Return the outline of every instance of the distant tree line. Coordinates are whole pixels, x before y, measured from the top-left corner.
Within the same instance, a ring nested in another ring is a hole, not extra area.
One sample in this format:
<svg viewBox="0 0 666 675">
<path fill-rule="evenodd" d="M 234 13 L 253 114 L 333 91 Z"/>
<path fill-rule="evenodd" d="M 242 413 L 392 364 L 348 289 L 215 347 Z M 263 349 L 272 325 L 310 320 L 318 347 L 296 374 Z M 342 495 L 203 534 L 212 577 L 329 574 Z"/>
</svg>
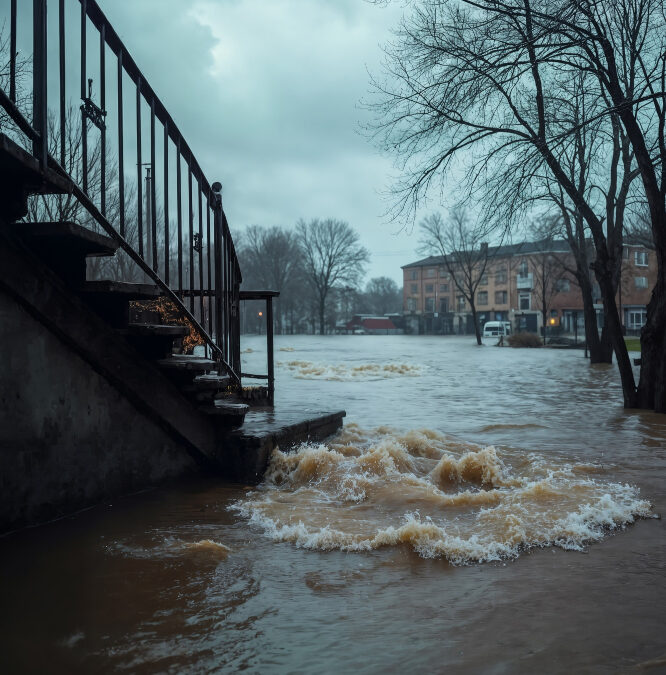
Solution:
<svg viewBox="0 0 666 675">
<path fill-rule="evenodd" d="M 402 291 L 392 279 L 385 277 L 374 278 L 362 285 L 370 255 L 367 249 L 360 245 L 358 233 L 346 222 L 334 219 L 313 219 L 309 221 L 301 220 L 292 228 L 276 226 L 266 227 L 255 225 L 235 234 L 236 248 L 243 275 L 243 289 L 279 290 L 281 295 L 274 303 L 274 324 L 277 333 L 333 333 L 337 324 L 346 322 L 356 313 L 383 315 L 392 312 L 402 312 Z M 241 329 L 247 332 L 260 332 L 264 329 L 263 304 L 259 302 L 245 302 L 241 309 Z"/>
</svg>

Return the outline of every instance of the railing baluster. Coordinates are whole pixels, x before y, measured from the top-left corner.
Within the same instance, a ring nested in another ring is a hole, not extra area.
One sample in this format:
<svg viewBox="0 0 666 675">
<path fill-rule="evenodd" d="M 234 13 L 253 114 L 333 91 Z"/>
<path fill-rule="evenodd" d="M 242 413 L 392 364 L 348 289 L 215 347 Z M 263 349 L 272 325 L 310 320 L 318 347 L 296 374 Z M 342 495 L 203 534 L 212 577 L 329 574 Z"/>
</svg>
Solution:
<svg viewBox="0 0 666 675">
<path fill-rule="evenodd" d="M 156 161 L 155 157 L 156 153 L 155 148 L 155 113 L 154 96 L 151 100 L 151 192 L 149 196 L 151 205 L 151 222 L 150 224 L 152 236 L 152 268 L 156 273 L 158 270 L 157 239 L 157 225 L 156 202 L 156 176 L 155 165 Z"/>
<path fill-rule="evenodd" d="M 274 382 L 273 331 L 273 310 L 272 297 L 268 296 L 266 299 L 266 317 L 267 339 L 267 356 L 268 396 L 269 402 L 272 404 L 274 400 Z"/>
<path fill-rule="evenodd" d="M 16 44 L 17 34 L 17 0 L 11 0 L 10 19 L 10 100 L 14 103 L 16 103 L 16 62 L 17 48 Z"/>
<path fill-rule="evenodd" d="M 137 213 L 139 254 L 145 260 L 143 249 L 143 210 L 142 167 L 141 128 L 141 78 L 138 77 L 136 87 L 136 122 L 137 144 Z"/>
<path fill-rule="evenodd" d="M 204 311 L 204 303 L 203 284 L 204 280 L 203 259 L 203 228 L 202 199 L 201 178 L 198 182 L 198 226 L 199 244 L 198 249 L 199 284 L 200 300 L 199 304 L 200 316 L 200 321 L 203 325 L 205 324 Z"/>
<path fill-rule="evenodd" d="M 65 17 L 64 0 L 59 0 L 59 90 L 60 122 L 59 126 L 60 132 L 60 163 L 64 170 L 68 170 L 66 166 L 66 75 L 65 48 Z"/>
<path fill-rule="evenodd" d="M 190 312 L 194 314 L 194 297 L 193 293 L 194 287 L 194 251 L 193 246 L 194 224 L 193 203 L 192 178 L 191 155 L 188 164 L 188 201 L 189 241 L 189 279 L 190 301 Z"/>
<path fill-rule="evenodd" d="M 101 192 L 100 200 L 101 212 L 106 217 L 106 128 L 104 124 L 100 130 L 101 138 L 100 192 Z M 106 77 L 105 54 L 106 39 L 105 32 L 105 24 L 102 24 L 100 32 L 100 107 L 102 111 L 106 111 Z"/>
<path fill-rule="evenodd" d="M 106 110 L 106 24 L 102 24 L 99 34 L 99 69 L 100 91 L 99 106 L 102 110 Z M 100 178 L 100 210 L 106 218 L 106 124 L 100 129 L 101 137 Z"/>
<path fill-rule="evenodd" d="M 215 292 L 213 296 L 215 308 L 215 340 L 218 348 L 222 348 L 223 344 L 222 331 L 222 311 L 223 273 L 221 261 L 222 259 L 222 239 L 221 235 L 222 225 L 221 210 L 222 212 L 221 199 L 221 185 L 218 181 L 212 184 L 213 221 L 214 243 L 215 269 Z M 223 352 L 225 360 L 227 360 L 225 351 Z"/>
<path fill-rule="evenodd" d="M 211 209 L 210 198 L 210 192 L 207 193 L 206 200 L 206 216 L 207 222 L 206 226 L 207 230 L 206 238 L 207 246 L 207 282 L 208 300 L 207 304 L 208 308 L 208 331 L 210 335 L 212 332 L 212 303 L 211 268 L 211 226 L 210 213 Z"/>
<path fill-rule="evenodd" d="M 164 205 L 164 271 L 165 283 L 170 284 L 170 263 L 169 258 L 170 252 L 169 229 L 169 170 L 168 157 L 169 145 L 168 122 L 164 122 L 164 195 L 163 199 Z"/>
<path fill-rule="evenodd" d="M 181 159 L 180 137 L 177 143 L 177 221 L 178 243 L 178 286 L 181 300 L 183 296 L 183 262 L 182 239 L 182 190 L 181 169 L 182 157 Z"/>
<path fill-rule="evenodd" d="M 118 96 L 118 134 L 119 182 L 119 203 L 120 235 L 124 238 L 126 233 L 125 226 L 125 211 L 124 188 L 124 143 L 123 132 L 124 128 L 123 101 L 123 52 L 121 49 L 118 54 L 118 70 L 117 74 Z"/>
<path fill-rule="evenodd" d="M 80 37 L 81 43 L 81 101 L 85 101 L 87 94 L 86 86 L 87 68 L 87 4 L 86 0 L 81 0 L 81 33 Z M 88 164 L 87 141 L 87 119 L 82 106 L 81 110 L 82 148 L 82 184 L 84 192 L 88 192 Z"/>
<path fill-rule="evenodd" d="M 33 155 L 39 159 L 42 169 L 46 170 L 48 153 L 47 72 L 47 46 L 46 23 L 46 0 L 33 0 L 33 127 L 40 135 L 39 141 L 33 144 Z"/>
</svg>

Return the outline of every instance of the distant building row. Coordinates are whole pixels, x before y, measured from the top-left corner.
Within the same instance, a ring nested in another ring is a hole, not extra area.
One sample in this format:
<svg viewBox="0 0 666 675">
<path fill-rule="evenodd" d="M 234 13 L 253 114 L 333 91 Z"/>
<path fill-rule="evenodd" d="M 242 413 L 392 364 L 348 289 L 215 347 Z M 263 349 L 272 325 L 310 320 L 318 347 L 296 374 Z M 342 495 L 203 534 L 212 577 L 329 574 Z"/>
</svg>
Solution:
<svg viewBox="0 0 666 675">
<path fill-rule="evenodd" d="M 542 294 L 537 287 L 543 278 L 544 255 L 559 265 L 548 300 L 547 323 L 563 332 L 584 334 L 583 302 L 579 286 L 570 270 L 576 266 L 567 242 L 555 240 L 544 246 L 544 242 L 531 242 L 490 248 L 490 258 L 476 291 L 475 302 L 480 324 L 493 320 L 511 321 L 512 331 L 542 332 Z M 432 256 L 403 266 L 403 313 L 406 330 L 414 333 L 457 334 L 474 333 L 474 327 L 470 307 L 457 287 L 441 256 Z M 626 245 L 623 250 L 623 264 L 618 296 L 621 320 L 627 334 L 637 334 L 645 323 L 647 303 L 656 280 L 655 252 L 641 245 Z M 603 308 L 598 287 L 590 271 L 598 324 L 603 324 Z"/>
</svg>

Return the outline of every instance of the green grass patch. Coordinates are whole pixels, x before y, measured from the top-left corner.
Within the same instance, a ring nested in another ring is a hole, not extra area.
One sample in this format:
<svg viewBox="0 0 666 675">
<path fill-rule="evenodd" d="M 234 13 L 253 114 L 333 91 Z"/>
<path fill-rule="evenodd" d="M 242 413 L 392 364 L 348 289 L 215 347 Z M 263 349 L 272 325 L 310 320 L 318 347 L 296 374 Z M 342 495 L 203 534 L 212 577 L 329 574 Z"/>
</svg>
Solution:
<svg viewBox="0 0 666 675">
<path fill-rule="evenodd" d="M 634 351 L 639 352 L 641 351 L 640 338 L 638 337 L 624 337 L 628 352 L 629 351 Z"/>
</svg>

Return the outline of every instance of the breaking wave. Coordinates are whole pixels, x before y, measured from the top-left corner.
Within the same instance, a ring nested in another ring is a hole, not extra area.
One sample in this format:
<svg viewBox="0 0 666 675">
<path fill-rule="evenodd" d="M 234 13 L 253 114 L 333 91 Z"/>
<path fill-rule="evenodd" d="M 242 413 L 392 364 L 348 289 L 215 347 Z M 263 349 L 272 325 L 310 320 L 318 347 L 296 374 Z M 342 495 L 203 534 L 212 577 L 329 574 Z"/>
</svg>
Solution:
<svg viewBox="0 0 666 675">
<path fill-rule="evenodd" d="M 290 452 L 274 451 L 263 485 L 232 507 L 276 541 L 290 542 L 302 548 L 321 550 L 367 551 L 387 546 L 407 545 L 424 558 L 444 557 L 456 565 L 512 558 L 527 549 L 554 545 L 569 550 L 580 550 L 616 529 L 625 527 L 639 517 L 651 517 L 651 503 L 640 498 L 637 487 L 591 478 L 591 474 L 604 472 L 597 465 L 566 463 L 543 456 L 463 443 L 431 430 L 400 432 L 385 426 L 367 431 L 352 423 L 325 444 L 303 444 Z"/>
<path fill-rule="evenodd" d="M 420 366 L 401 363 L 373 364 L 363 364 L 352 366 L 345 364 L 332 365 L 328 364 L 317 364 L 306 361 L 295 360 L 286 362 L 278 362 L 278 366 L 284 367 L 295 373 L 295 378 L 306 379 L 318 379 L 344 381 L 355 380 L 373 380 L 400 377 L 418 377 L 422 372 Z"/>
</svg>

